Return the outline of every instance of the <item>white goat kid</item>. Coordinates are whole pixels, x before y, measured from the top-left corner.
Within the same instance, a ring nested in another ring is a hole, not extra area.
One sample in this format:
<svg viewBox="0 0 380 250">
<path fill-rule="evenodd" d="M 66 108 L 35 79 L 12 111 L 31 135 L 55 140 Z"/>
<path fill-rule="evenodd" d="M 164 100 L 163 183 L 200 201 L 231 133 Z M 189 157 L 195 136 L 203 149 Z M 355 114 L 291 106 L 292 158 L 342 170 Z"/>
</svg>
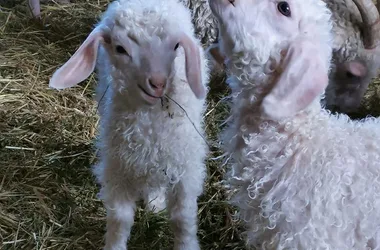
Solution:
<svg viewBox="0 0 380 250">
<path fill-rule="evenodd" d="M 331 14 L 323 1 L 307 0 L 209 0 L 210 6 L 219 23 L 219 50 L 225 57 L 229 84 L 232 90 L 231 122 L 221 137 L 232 168 L 226 176 L 227 187 L 231 194 L 231 203 L 239 208 L 240 218 L 246 223 L 248 244 L 259 249 L 336 250 L 369 250 L 380 249 L 380 119 L 371 118 L 361 121 L 351 121 L 346 115 L 334 116 L 322 108 L 320 102 L 327 84 L 332 50 Z"/>
<path fill-rule="evenodd" d="M 100 194 L 107 208 L 107 229 L 105 250 L 125 250 L 134 220 L 136 201 L 143 198 L 151 210 L 156 206 L 160 210 L 166 207 L 166 196 L 170 218 L 175 236 L 174 249 L 183 250 L 196 250 L 200 249 L 197 237 L 197 197 L 202 194 L 206 171 L 204 161 L 208 151 L 206 143 L 202 140 L 203 130 L 203 117 L 209 72 L 204 54 L 199 41 L 195 38 L 189 10 L 176 0 L 120 0 L 110 4 L 101 21 L 71 58 L 59 69 L 53 75 L 49 86 L 59 89 L 71 87 L 86 79 L 93 71 L 98 59 L 97 69 L 99 81 L 96 98 L 100 103 L 100 136 L 98 146 L 100 153 L 100 163 L 93 169 L 102 188 Z M 183 107 L 194 124 L 201 131 L 199 135 L 180 107 L 167 98 L 175 100 Z"/>
</svg>

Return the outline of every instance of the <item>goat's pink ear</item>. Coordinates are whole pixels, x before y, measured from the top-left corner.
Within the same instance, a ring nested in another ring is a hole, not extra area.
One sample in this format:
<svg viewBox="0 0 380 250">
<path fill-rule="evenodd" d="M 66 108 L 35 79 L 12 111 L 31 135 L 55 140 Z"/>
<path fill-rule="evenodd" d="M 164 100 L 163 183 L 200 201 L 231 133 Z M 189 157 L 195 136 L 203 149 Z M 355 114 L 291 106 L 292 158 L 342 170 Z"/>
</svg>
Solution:
<svg viewBox="0 0 380 250">
<path fill-rule="evenodd" d="M 203 84 L 202 79 L 201 65 L 200 56 L 200 51 L 196 45 L 187 35 L 183 34 L 180 39 L 180 44 L 184 49 L 186 59 L 186 74 L 188 83 L 191 89 L 197 98 L 201 99 L 205 98 L 206 94 L 206 90 Z"/>
<path fill-rule="evenodd" d="M 328 70 L 324 56 L 326 52 L 322 50 L 322 46 L 320 47 L 307 40 L 299 40 L 292 43 L 288 49 L 282 64 L 282 71 L 276 80 L 275 86 L 263 100 L 262 105 L 262 111 L 272 119 L 277 120 L 294 115 L 298 112 L 304 109 L 321 94 L 328 84 Z"/>
<path fill-rule="evenodd" d="M 92 31 L 83 43 L 69 60 L 65 64 L 55 71 L 49 83 L 49 87 L 57 89 L 63 89 L 75 86 L 76 85 L 84 80 L 89 77 L 94 70 L 96 63 L 97 55 L 98 51 L 99 43 L 104 41 L 109 42 L 110 39 L 100 25 Z"/>
<path fill-rule="evenodd" d="M 215 43 L 211 45 L 206 49 L 206 53 L 210 55 L 213 60 L 221 67 L 223 66 L 225 58 L 223 54 L 222 54 L 220 50 L 219 45 L 218 43 Z"/>
</svg>

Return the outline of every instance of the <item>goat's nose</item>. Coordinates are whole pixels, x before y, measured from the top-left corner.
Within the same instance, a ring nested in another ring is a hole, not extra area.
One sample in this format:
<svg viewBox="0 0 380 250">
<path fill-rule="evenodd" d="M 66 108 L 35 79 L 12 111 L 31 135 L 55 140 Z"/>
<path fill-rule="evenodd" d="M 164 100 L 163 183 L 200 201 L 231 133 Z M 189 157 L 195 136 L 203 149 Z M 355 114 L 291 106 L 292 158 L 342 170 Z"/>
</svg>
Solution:
<svg viewBox="0 0 380 250">
<path fill-rule="evenodd" d="M 349 78 L 359 77 L 363 77 L 367 72 L 367 69 L 365 65 L 360 62 L 355 61 L 351 61 L 351 62 L 346 63 L 345 68 L 346 72 L 346 76 Z"/>
<path fill-rule="evenodd" d="M 160 77 L 156 76 L 154 77 L 150 77 L 148 80 L 150 87 L 152 87 L 154 89 L 161 89 L 165 87 L 166 83 L 166 78 L 164 77 Z"/>
</svg>

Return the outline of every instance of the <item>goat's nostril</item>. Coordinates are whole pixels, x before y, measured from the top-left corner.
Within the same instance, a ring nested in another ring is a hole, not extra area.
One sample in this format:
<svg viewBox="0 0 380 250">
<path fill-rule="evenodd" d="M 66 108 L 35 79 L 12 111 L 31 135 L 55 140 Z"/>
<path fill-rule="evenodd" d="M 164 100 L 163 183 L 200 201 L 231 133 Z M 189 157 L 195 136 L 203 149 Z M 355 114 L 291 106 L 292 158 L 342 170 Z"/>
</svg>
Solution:
<svg viewBox="0 0 380 250">
<path fill-rule="evenodd" d="M 349 71 L 348 72 L 347 70 L 346 75 L 348 78 L 352 78 L 356 77 L 354 74 Z"/>
<path fill-rule="evenodd" d="M 235 0 L 228 0 L 234 7 Z"/>
<path fill-rule="evenodd" d="M 153 88 L 155 89 L 158 87 L 156 85 L 152 83 L 151 79 L 147 80 L 149 81 L 149 85 Z"/>
</svg>

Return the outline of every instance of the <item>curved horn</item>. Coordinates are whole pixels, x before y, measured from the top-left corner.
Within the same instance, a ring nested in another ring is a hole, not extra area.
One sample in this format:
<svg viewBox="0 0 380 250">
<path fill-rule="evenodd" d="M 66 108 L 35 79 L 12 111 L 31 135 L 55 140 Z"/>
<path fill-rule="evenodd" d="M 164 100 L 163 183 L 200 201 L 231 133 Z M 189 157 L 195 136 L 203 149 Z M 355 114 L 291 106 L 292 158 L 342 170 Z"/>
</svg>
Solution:
<svg viewBox="0 0 380 250">
<path fill-rule="evenodd" d="M 363 41 L 365 49 L 373 49 L 379 44 L 380 40 L 380 27 L 379 12 L 376 7 L 372 0 L 352 0 L 357 7 L 361 15 L 363 23 Z"/>
</svg>

